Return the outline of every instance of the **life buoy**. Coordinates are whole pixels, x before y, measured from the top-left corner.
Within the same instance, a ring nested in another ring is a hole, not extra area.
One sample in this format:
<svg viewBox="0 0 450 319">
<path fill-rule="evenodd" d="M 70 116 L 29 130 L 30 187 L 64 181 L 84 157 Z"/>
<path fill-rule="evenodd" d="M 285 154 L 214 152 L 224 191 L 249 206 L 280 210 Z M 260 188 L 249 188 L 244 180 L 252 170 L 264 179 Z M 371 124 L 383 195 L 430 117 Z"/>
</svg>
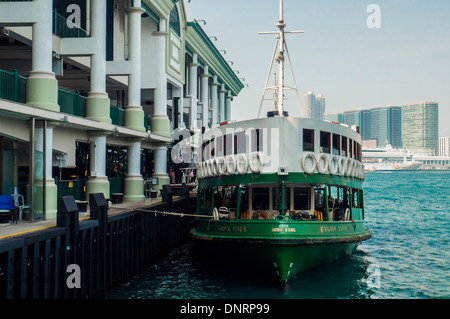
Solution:
<svg viewBox="0 0 450 319">
<path fill-rule="evenodd" d="M 340 157 L 338 160 L 339 165 L 338 166 L 338 171 L 339 175 L 344 176 L 346 172 L 346 160 L 349 158 L 344 157 Z"/>
<path fill-rule="evenodd" d="M 254 152 L 249 155 L 248 163 L 252 172 L 254 173 L 258 173 L 262 170 L 263 166 L 263 160 L 262 156 L 263 156 L 261 152 Z"/>
<path fill-rule="evenodd" d="M 211 159 L 207 161 L 207 166 L 208 176 L 214 176 L 213 165 L 213 160 Z"/>
<path fill-rule="evenodd" d="M 213 175 L 215 176 L 219 175 L 218 166 L 218 158 L 214 158 L 213 161 Z"/>
<path fill-rule="evenodd" d="M 226 173 L 225 159 L 222 157 L 218 158 L 217 159 L 217 164 L 218 174 L 221 175 L 225 175 Z"/>
<path fill-rule="evenodd" d="M 268 216 L 266 212 L 262 211 L 257 211 L 252 214 L 252 218 L 253 220 L 262 219 L 268 219 Z"/>
<path fill-rule="evenodd" d="M 244 154 L 239 154 L 237 157 L 236 164 L 237 168 L 237 172 L 242 175 L 246 173 L 247 173 L 248 165 L 248 160 L 246 155 Z"/>
<path fill-rule="evenodd" d="M 236 170 L 236 158 L 232 155 L 230 155 L 225 158 L 226 170 L 228 174 L 233 175 L 235 174 Z"/>
<path fill-rule="evenodd" d="M 214 206 L 213 212 L 213 216 L 214 220 L 219 220 L 219 213 L 217 208 L 215 207 Z"/>
<path fill-rule="evenodd" d="M 338 159 L 335 155 L 333 155 L 329 158 L 329 162 L 328 166 L 330 174 L 335 175 L 337 174 L 339 166 Z"/>
<path fill-rule="evenodd" d="M 317 166 L 317 171 L 321 174 L 326 174 L 328 171 L 328 165 L 329 165 L 327 156 L 325 154 L 321 154 L 317 156 L 316 164 Z"/>
<path fill-rule="evenodd" d="M 352 160 L 351 158 L 347 158 L 346 163 L 345 161 L 346 168 L 346 172 L 345 176 L 351 176 L 352 168 L 353 167 L 352 164 Z"/>
<path fill-rule="evenodd" d="M 316 166 L 316 159 L 313 153 L 306 153 L 302 156 L 301 161 L 302 170 L 306 173 L 311 175 L 314 171 Z"/>
</svg>

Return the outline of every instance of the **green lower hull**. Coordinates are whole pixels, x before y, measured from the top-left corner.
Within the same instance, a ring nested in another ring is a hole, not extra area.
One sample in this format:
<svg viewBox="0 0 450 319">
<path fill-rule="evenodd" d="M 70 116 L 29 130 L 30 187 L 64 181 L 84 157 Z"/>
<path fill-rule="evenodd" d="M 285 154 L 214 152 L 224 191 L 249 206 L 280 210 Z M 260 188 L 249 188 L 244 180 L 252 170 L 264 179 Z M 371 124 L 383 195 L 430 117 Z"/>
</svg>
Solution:
<svg viewBox="0 0 450 319">
<path fill-rule="evenodd" d="M 204 228 L 203 222 L 197 223 L 197 227 L 191 231 L 191 235 L 209 251 L 217 253 L 222 257 L 234 262 L 242 263 L 243 267 L 248 267 L 271 277 L 275 278 L 284 283 L 294 276 L 298 274 L 338 260 L 352 254 L 360 242 L 371 237 L 370 232 L 366 230 L 357 231 L 358 227 L 353 227 L 353 222 L 338 222 L 330 224 L 329 222 L 291 222 L 284 228 L 295 229 L 294 235 L 276 232 L 277 233 L 269 233 L 265 236 L 255 234 L 268 227 L 277 226 L 277 222 L 266 221 L 260 224 L 251 221 L 247 222 L 228 222 L 232 228 L 241 230 L 245 227 L 245 233 L 241 232 L 231 233 L 224 235 Z M 208 226 L 212 230 L 211 223 L 221 224 L 220 229 L 226 229 L 225 222 L 211 221 Z M 328 227 L 327 230 L 334 229 L 334 224 L 338 225 L 335 232 L 328 232 L 323 235 L 323 227 Z M 318 233 L 313 235 L 314 230 Z M 337 229 L 342 229 L 341 233 Z"/>
</svg>

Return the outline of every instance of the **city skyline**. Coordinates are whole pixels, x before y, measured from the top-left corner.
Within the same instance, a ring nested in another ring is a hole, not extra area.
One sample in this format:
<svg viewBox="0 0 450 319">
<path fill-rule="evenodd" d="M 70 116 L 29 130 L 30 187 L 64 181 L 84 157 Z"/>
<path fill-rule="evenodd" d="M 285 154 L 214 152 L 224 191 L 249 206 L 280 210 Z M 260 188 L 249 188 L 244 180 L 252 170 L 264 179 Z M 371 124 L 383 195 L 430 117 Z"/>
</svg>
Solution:
<svg viewBox="0 0 450 319">
<path fill-rule="evenodd" d="M 375 2 L 380 7 L 381 27 L 372 29 L 367 26 L 367 20 L 370 15 L 366 8 L 373 2 L 353 0 L 339 3 L 327 0 L 321 1 L 294 1 L 284 0 L 286 30 L 305 30 L 304 34 L 287 35 L 287 43 L 300 96 L 304 96 L 308 91 L 321 92 L 327 99 L 327 113 L 338 113 L 347 110 L 383 105 L 402 105 L 425 101 L 440 103 L 439 136 L 450 136 L 450 126 L 445 125 L 445 119 L 450 117 L 450 34 L 450 23 L 445 14 L 450 11 L 450 3 L 440 0 L 431 3 L 416 0 L 380 1 Z M 225 59 L 233 62 L 232 68 L 238 70 L 243 82 L 248 85 L 235 100 L 231 119 L 239 120 L 257 117 L 258 105 L 264 85 L 275 40 L 274 36 L 257 34 L 261 31 L 275 31 L 278 14 L 278 0 L 242 1 L 231 0 L 224 3 L 217 0 L 194 0 L 186 3 L 190 19 L 204 19 L 207 24 L 201 26 L 211 35 L 218 39 L 212 42 L 221 50 L 226 50 Z M 296 96 L 287 94 L 286 109 L 291 116 L 300 116 Z M 305 110 L 305 101 L 301 105 Z"/>
</svg>

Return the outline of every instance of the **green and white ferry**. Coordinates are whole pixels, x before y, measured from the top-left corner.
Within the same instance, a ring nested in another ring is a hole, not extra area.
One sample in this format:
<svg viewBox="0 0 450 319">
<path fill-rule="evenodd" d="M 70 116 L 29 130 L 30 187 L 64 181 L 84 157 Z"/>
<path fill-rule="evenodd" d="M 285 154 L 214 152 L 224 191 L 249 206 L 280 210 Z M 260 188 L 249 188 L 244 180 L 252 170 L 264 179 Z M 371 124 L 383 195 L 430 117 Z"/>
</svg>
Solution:
<svg viewBox="0 0 450 319">
<path fill-rule="evenodd" d="M 223 124 L 202 134 L 201 150 L 203 157 L 198 165 L 197 216 L 191 234 L 196 241 L 223 257 L 240 263 L 245 267 L 263 272 L 277 279 L 284 285 L 296 274 L 333 262 L 351 254 L 360 242 L 371 237 L 370 232 L 364 228 L 364 215 L 363 192 L 364 169 L 361 161 L 362 139 L 356 129 L 337 123 L 290 116 L 283 109 L 283 92 L 283 76 L 278 76 L 279 82 L 276 88 L 274 110 L 268 112 L 268 117 Z M 282 0 L 280 0 L 280 13 L 278 42 L 279 58 L 284 52 L 284 25 L 282 17 Z M 283 72 L 283 59 L 278 59 L 279 71 Z"/>
</svg>

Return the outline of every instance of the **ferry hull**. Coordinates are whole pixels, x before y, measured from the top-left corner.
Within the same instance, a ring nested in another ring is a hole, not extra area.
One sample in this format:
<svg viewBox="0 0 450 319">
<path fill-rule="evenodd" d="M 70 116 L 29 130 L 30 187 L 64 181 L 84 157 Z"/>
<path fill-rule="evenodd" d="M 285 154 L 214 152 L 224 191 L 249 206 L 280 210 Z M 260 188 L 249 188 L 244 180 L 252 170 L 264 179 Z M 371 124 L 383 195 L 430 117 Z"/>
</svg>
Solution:
<svg viewBox="0 0 450 319">
<path fill-rule="evenodd" d="M 217 257 L 243 265 L 254 271 L 259 272 L 277 280 L 283 284 L 296 275 L 301 273 L 336 261 L 352 254 L 360 242 L 371 237 L 370 232 L 366 230 L 361 233 L 347 236 L 307 237 L 291 237 L 277 238 L 269 236 L 265 237 L 259 237 L 217 236 L 210 234 L 201 234 L 194 229 L 190 232 L 195 240 L 207 251 L 214 254 L 217 253 Z"/>
</svg>

